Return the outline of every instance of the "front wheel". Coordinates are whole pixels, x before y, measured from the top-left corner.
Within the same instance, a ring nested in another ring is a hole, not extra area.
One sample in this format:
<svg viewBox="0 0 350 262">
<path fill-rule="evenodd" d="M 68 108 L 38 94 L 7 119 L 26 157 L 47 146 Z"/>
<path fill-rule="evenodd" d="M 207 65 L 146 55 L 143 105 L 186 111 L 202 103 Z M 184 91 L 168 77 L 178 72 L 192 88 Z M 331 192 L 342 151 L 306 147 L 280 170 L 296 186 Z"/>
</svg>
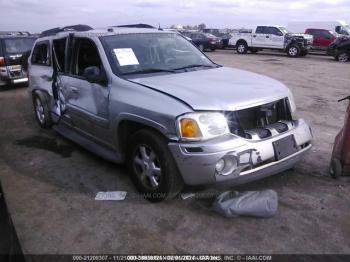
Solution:
<svg viewBox="0 0 350 262">
<path fill-rule="evenodd" d="M 329 172 L 331 176 L 331 177 L 335 179 L 341 176 L 342 174 L 342 165 L 339 159 L 335 158 L 331 160 Z"/>
<path fill-rule="evenodd" d="M 287 48 L 287 53 L 289 57 L 297 57 L 299 56 L 301 51 L 299 47 L 300 46 L 294 45 L 292 45 Z"/>
<path fill-rule="evenodd" d="M 142 130 L 137 132 L 132 136 L 130 148 L 127 158 L 129 170 L 135 185 L 144 198 L 152 202 L 158 202 L 175 197 L 183 189 L 183 182 L 175 162 L 168 148 L 167 141 L 155 132 L 148 130 Z"/>
<path fill-rule="evenodd" d="M 349 61 L 349 54 L 345 51 L 341 51 L 335 56 L 337 57 L 335 57 L 337 61 L 341 62 L 345 62 Z"/>
</svg>

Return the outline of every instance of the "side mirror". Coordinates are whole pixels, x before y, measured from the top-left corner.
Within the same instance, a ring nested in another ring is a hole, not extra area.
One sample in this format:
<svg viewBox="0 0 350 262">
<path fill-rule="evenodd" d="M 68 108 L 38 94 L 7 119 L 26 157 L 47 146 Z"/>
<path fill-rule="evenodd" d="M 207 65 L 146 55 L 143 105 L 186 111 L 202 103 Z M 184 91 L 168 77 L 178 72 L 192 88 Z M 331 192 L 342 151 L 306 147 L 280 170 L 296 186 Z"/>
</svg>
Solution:
<svg viewBox="0 0 350 262">
<path fill-rule="evenodd" d="M 85 68 L 83 75 L 87 80 L 87 81 L 91 83 L 95 83 L 103 85 L 106 85 L 107 83 L 106 75 L 105 75 L 104 71 L 101 71 L 98 67 L 94 66 L 93 66 Z"/>
</svg>

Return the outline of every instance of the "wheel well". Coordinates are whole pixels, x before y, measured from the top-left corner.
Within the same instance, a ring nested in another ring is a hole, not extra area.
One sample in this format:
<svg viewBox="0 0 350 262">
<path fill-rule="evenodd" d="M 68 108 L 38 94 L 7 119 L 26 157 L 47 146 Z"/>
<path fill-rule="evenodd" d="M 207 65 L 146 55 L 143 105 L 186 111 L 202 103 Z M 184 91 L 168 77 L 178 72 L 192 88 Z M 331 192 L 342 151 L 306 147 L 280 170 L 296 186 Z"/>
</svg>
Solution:
<svg viewBox="0 0 350 262">
<path fill-rule="evenodd" d="M 236 44 L 237 45 L 241 44 L 242 43 L 247 45 L 247 44 L 246 40 L 242 39 L 239 39 Z"/>
<path fill-rule="evenodd" d="M 117 134 L 118 136 L 118 142 L 120 150 L 121 153 L 125 155 L 130 138 L 137 132 L 143 129 L 147 129 L 153 131 L 165 139 L 168 140 L 168 138 L 158 130 L 157 129 L 147 125 L 133 121 L 127 120 L 123 120 L 119 125 Z"/>
</svg>

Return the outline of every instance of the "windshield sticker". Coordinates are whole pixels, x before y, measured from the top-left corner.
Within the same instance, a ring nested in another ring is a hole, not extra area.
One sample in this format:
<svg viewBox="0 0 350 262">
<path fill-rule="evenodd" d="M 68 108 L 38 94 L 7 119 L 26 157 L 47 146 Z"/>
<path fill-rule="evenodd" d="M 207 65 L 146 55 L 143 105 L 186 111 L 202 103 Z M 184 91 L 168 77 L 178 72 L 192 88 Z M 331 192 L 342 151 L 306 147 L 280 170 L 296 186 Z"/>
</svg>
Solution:
<svg viewBox="0 0 350 262">
<path fill-rule="evenodd" d="M 118 49 L 113 49 L 117 59 L 120 66 L 137 65 L 139 65 L 139 62 L 135 54 L 131 48 L 120 48 Z"/>
</svg>

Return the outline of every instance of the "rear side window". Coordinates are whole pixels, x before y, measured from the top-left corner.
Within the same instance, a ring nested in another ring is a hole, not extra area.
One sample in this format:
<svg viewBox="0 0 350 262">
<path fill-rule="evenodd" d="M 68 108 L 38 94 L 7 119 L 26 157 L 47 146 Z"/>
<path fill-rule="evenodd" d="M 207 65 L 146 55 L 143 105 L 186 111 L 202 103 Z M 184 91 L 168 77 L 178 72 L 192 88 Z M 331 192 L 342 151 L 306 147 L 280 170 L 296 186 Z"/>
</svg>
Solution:
<svg viewBox="0 0 350 262">
<path fill-rule="evenodd" d="M 58 71 L 61 72 L 66 72 L 65 66 L 66 60 L 66 46 L 67 38 L 65 38 L 61 39 L 53 40 L 54 51 L 55 51 L 58 67 Z"/>
<path fill-rule="evenodd" d="M 256 32 L 258 34 L 268 34 L 268 32 L 267 27 L 262 26 L 258 26 Z"/>
<path fill-rule="evenodd" d="M 50 64 L 49 46 L 49 42 L 47 41 L 43 42 L 40 42 L 35 45 L 32 55 L 31 62 L 32 64 L 41 65 L 50 66 L 51 62 Z"/>
</svg>

